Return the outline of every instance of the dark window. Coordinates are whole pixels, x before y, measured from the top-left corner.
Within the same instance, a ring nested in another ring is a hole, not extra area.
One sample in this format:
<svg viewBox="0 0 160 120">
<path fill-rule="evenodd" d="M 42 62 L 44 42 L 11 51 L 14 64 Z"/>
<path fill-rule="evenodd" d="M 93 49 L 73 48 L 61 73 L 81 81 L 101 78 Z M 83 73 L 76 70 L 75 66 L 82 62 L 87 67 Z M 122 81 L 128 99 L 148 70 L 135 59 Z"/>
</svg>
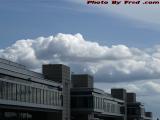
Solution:
<svg viewBox="0 0 160 120">
<path fill-rule="evenodd" d="M 72 97 L 71 100 L 71 107 L 74 108 L 93 108 L 93 97 Z"/>
<path fill-rule="evenodd" d="M 32 103 L 39 104 L 51 105 L 55 106 L 59 106 L 63 105 L 61 103 L 60 97 L 61 93 L 55 90 L 55 91 L 46 90 L 39 88 L 37 88 L 25 85 L 15 83 L 11 83 L 6 81 L 0 81 L 0 99 L 9 100 L 17 101 L 22 102 Z"/>
</svg>

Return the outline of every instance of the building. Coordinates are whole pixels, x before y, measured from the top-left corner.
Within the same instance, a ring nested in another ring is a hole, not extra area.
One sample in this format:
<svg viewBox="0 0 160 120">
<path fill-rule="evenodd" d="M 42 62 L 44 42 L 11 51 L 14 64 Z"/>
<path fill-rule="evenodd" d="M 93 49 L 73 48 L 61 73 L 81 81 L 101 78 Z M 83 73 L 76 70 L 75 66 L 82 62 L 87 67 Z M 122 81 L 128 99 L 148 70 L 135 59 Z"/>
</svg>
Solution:
<svg viewBox="0 0 160 120">
<path fill-rule="evenodd" d="M 50 64 L 46 65 L 43 65 L 43 74 L 46 79 L 52 80 L 61 84 L 62 86 L 62 99 L 63 97 L 62 103 L 63 109 L 62 116 L 62 120 L 70 120 L 70 90 L 71 84 L 70 86 L 71 82 L 70 73 L 70 68 L 67 66 L 60 64 Z"/>
<path fill-rule="evenodd" d="M 125 102 L 123 99 L 119 99 L 115 97 L 114 97 L 110 94 L 107 93 L 102 90 L 94 88 L 93 87 L 93 77 L 89 75 L 85 74 L 79 75 L 79 74 L 77 75 L 72 75 L 72 79 L 71 98 L 71 107 L 73 120 L 103 120 L 107 119 L 112 120 L 124 120 L 125 112 L 124 110 L 125 106 Z"/>
<path fill-rule="evenodd" d="M 6 60 L 2 59 L 0 59 L 0 119 L 3 120 L 27 120 L 31 119 L 38 120 L 36 119 L 43 120 L 49 120 L 53 118 L 56 120 L 70 120 L 70 103 L 69 105 L 70 99 L 70 86 L 69 88 L 70 82 L 70 71 L 69 67 L 62 65 L 44 65 L 43 68 L 43 74 L 41 74 L 31 71 L 27 70 L 25 66 Z"/>
<path fill-rule="evenodd" d="M 150 112 L 146 112 L 145 109 L 144 104 L 140 103 L 142 102 L 137 102 L 136 99 L 136 94 L 134 93 L 127 93 L 127 119 L 130 120 L 152 120 L 152 113 Z"/>
<path fill-rule="evenodd" d="M 93 81 L 94 81 L 92 76 L 85 74 L 73 74 L 71 78 L 72 82 L 71 95 L 71 115 L 73 120 L 152 120 L 152 113 L 150 112 L 145 112 L 144 105 L 141 103 L 136 101 L 136 94 L 134 93 L 127 93 L 126 89 L 119 88 L 115 88 L 111 89 L 111 94 L 109 94 L 103 91 L 104 90 L 97 89 L 93 87 Z"/>
<path fill-rule="evenodd" d="M 0 59 L 0 120 L 54 120 L 116 120 L 152 120 L 152 112 L 145 112 L 144 107 L 142 103 L 136 101 L 136 94 L 132 93 L 127 93 L 126 89 L 119 89 L 115 88 L 111 89 L 111 94 L 107 93 L 102 90 L 94 88 L 93 81 L 94 81 L 93 76 L 86 74 L 75 74 L 71 75 L 69 67 L 65 65 L 59 64 L 47 64 L 42 66 L 42 74 L 34 72 L 29 70 L 24 66 L 4 59 Z"/>
</svg>

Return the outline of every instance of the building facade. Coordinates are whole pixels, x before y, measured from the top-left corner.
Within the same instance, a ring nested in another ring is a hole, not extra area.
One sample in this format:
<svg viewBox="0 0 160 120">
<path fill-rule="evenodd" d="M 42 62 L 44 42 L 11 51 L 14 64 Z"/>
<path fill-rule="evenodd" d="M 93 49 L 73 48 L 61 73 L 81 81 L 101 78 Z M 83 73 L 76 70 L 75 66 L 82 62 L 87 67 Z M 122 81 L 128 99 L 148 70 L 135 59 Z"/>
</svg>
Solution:
<svg viewBox="0 0 160 120">
<path fill-rule="evenodd" d="M 62 100 L 63 92 L 63 87 L 60 83 L 47 79 L 41 74 L 30 71 L 25 68 L 25 66 L 9 61 L 1 59 L 0 60 L 0 119 L 5 120 L 10 120 L 17 119 L 15 120 L 21 119 L 19 120 L 28 119 L 40 119 L 44 120 L 44 119 L 48 120 L 53 116 L 58 119 L 60 119 L 63 109 L 63 98 Z"/>
<path fill-rule="evenodd" d="M 152 118 L 152 113 L 150 112 L 146 112 L 145 109 L 144 104 L 140 103 L 142 102 L 137 102 L 136 99 L 136 94 L 134 93 L 127 93 L 127 119 L 130 120 L 151 120 Z"/>
<path fill-rule="evenodd" d="M 43 74 L 46 79 L 52 80 L 59 83 L 63 86 L 62 89 L 62 99 L 63 97 L 62 103 L 63 103 L 62 120 L 70 120 L 70 90 L 71 86 L 70 69 L 69 67 L 61 64 L 49 64 L 47 65 L 43 65 Z"/>
<path fill-rule="evenodd" d="M 104 90 L 97 89 L 93 87 L 93 81 L 94 81 L 92 76 L 85 74 L 73 74 L 71 78 L 72 82 L 71 95 L 71 115 L 73 120 L 152 120 L 152 113 L 150 112 L 145 112 L 145 109 L 143 104 L 139 102 L 136 101 L 136 94 L 134 93 L 126 93 L 128 92 L 124 89 L 120 88 L 115 88 L 111 89 L 111 94 L 109 94 L 103 91 Z"/>
<path fill-rule="evenodd" d="M 47 64 L 42 66 L 42 74 L 34 72 L 29 70 L 24 66 L 4 59 L 0 59 L 0 120 L 63 120 L 152 120 L 152 112 L 145 112 L 144 105 L 141 103 L 136 101 L 136 94 L 132 93 L 127 93 L 125 89 L 119 89 L 115 88 L 111 89 L 111 94 L 107 93 L 102 90 L 94 88 L 93 81 L 94 81 L 93 77 L 87 74 L 75 74 L 71 75 L 70 69 L 68 66 L 60 64 Z"/>
</svg>

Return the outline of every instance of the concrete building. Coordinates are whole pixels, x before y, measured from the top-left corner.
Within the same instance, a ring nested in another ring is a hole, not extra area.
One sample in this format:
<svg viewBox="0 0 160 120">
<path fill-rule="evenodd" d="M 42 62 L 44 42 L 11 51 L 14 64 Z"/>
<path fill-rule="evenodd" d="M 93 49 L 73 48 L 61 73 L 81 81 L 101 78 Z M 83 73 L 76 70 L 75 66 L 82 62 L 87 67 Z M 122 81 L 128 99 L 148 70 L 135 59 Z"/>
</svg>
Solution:
<svg viewBox="0 0 160 120">
<path fill-rule="evenodd" d="M 145 109 L 144 104 L 140 103 L 142 102 L 137 102 L 136 97 L 136 93 L 127 93 L 127 119 L 130 120 L 152 120 L 152 113 L 150 112 L 146 112 Z"/>
<path fill-rule="evenodd" d="M 124 101 L 114 98 L 109 94 L 108 94 L 103 91 L 99 89 L 93 88 L 72 88 L 71 91 L 71 111 L 72 109 L 71 115 L 73 120 L 103 120 L 107 119 L 112 120 L 123 120 L 124 116 L 123 110 L 120 109 L 124 107 Z"/>
<path fill-rule="evenodd" d="M 79 74 L 75 75 L 72 75 L 71 78 L 72 87 L 75 88 L 83 88 L 81 87 L 86 88 L 93 88 L 93 84 L 94 80 L 93 82 L 93 76 L 86 74 Z"/>
<path fill-rule="evenodd" d="M 127 93 L 126 89 L 119 88 L 115 88 L 111 89 L 111 94 L 109 94 L 103 91 L 104 90 L 97 89 L 93 87 L 93 79 L 94 78 L 89 75 L 85 74 L 73 74 L 72 77 L 71 99 L 71 111 L 72 120 L 152 120 L 152 113 L 150 112 L 145 112 L 144 105 L 141 103 L 136 101 L 136 94 L 134 93 Z"/>
<path fill-rule="evenodd" d="M 136 101 L 136 93 L 127 93 L 125 89 L 119 89 L 115 88 L 111 89 L 111 94 L 107 93 L 102 90 L 94 88 L 93 84 L 94 80 L 92 76 L 87 74 L 75 74 L 71 75 L 69 67 L 65 65 L 59 64 L 47 64 L 42 66 L 42 74 L 34 72 L 29 70 L 24 66 L 4 59 L 0 59 L 0 120 L 63 120 L 152 120 L 152 112 L 145 112 L 144 107 L 142 103 Z"/>
<path fill-rule="evenodd" d="M 66 88 L 67 84 L 64 84 L 69 82 L 70 85 L 70 74 L 69 67 L 67 67 L 63 65 L 56 65 L 56 70 L 52 70 L 55 72 L 51 72 L 52 66 L 48 65 L 44 66 L 43 69 L 43 73 L 45 74 L 41 74 L 31 71 L 27 70 L 25 66 L 6 60 L 2 59 L 0 59 L 0 120 L 33 120 L 31 119 L 38 120 L 36 119 L 43 120 L 50 120 L 54 118 L 54 120 L 61 120 L 64 116 L 63 120 L 69 120 L 70 114 L 68 109 L 70 109 L 70 104 L 65 102 L 70 101 L 69 96 L 69 91 L 70 89 L 68 84 L 68 88 Z M 64 77 L 59 77 L 62 76 Z"/>
<path fill-rule="evenodd" d="M 63 99 L 62 101 L 63 105 L 62 120 L 70 120 L 70 88 L 71 80 L 70 75 L 71 77 L 70 72 L 70 68 L 67 66 L 60 64 L 49 64 L 47 65 L 43 65 L 43 74 L 46 79 L 52 80 L 61 84 L 62 84 L 63 88 L 62 86 L 62 93 Z"/>
<path fill-rule="evenodd" d="M 124 101 L 123 107 L 121 108 L 123 112 L 124 119 L 122 120 L 127 120 L 127 97 L 126 90 L 121 88 L 112 88 L 111 91 L 112 98 L 113 97 Z"/>
<path fill-rule="evenodd" d="M 106 120 L 104 119 L 111 120 L 124 120 L 124 114 L 125 102 L 123 99 L 119 99 L 115 97 L 114 97 L 110 94 L 107 93 L 102 90 L 94 88 L 93 87 L 93 77 L 92 77 L 88 75 L 81 75 L 77 74 L 79 75 L 72 75 L 72 80 L 71 97 L 71 101 L 72 119 L 75 120 Z"/>
</svg>

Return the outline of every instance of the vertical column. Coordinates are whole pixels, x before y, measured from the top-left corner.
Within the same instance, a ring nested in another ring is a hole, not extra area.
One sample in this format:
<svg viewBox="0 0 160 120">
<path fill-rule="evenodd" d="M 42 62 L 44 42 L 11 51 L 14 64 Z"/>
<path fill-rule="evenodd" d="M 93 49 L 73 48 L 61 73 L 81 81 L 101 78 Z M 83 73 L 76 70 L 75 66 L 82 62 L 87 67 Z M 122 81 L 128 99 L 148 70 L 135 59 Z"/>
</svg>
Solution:
<svg viewBox="0 0 160 120">
<path fill-rule="evenodd" d="M 62 120 L 70 120 L 70 88 L 71 84 L 70 86 L 71 82 L 70 84 L 71 81 L 70 68 L 67 66 L 60 64 L 49 64 L 47 65 L 43 65 L 43 73 L 45 78 L 48 79 L 49 79 L 62 84 L 63 86 L 62 90 L 63 102 Z"/>
<path fill-rule="evenodd" d="M 120 99 L 124 101 L 123 108 L 121 108 L 122 113 L 123 111 L 124 116 L 124 120 L 127 120 L 127 94 L 125 89 L 119 88 L 115 88 L 111 89 L 111 95 L 115 98 Z"/>
</svg>

